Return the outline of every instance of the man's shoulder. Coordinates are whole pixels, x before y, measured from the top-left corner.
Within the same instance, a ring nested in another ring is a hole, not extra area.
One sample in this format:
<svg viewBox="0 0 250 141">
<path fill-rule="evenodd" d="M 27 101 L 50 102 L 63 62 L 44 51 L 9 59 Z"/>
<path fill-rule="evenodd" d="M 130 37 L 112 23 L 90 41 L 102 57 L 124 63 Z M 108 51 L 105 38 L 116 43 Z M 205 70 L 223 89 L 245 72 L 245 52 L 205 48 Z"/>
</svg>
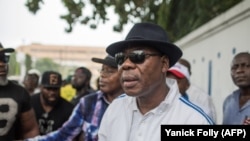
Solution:
<svg viewBox="0 0 250 141">
<path fill-rule="evenodd" d="M 60 100 L 62 105 L 66 107 L 73 108 L 75 106 L 73 104 L 66 100 L 60 97 L 59 100 Z"/>
<path fill-rule="evenodd" d="M 20 92 L 25 91 L 27 90 L 22 86 L 19 84 L 12 81 L 8 81 L 7 87 L 11 89 L 11 90 L 15 90 Z"/>
<path fill-rule="evenodd" d="M 186 116 L 189 116 L 194 118 L 195 116 L 195 119 L 204 119 L 210 124 L 214 124 L 214 122 L 211 118 L 211 117 L 208 116 L 202 108 L 189 100 L 186 99 L 182 97 L 181 98 L 180 96 L 179 101 L 180 104 L 176 107 L 174 108 L 177 108 L 183 112 L 184 112 Z"/>
<path fill-rule="evenodd" d="M 191 93 L 189 94 L 200 95 L 204 95 L 209 96 L 207 92 L 200 87 L 196 86 L 198 85 L 191 84 L 188 89 L 187 92 Z"/>
<path fill-rule="evenodd" d="M 91 93 L 82 97 L 81 96 L 80 102 L 83 101 L 84 101 L 84 103 L 88 102 L 86 103 L 92 103 L 93 101 L 97 101 L 98 97 L 100 97 L 104 94 L 99 92 L 98 92 L 95 92 Z"/>
<path fill-rule="evenodd" d="M 9 81 L 7 85 L 1 88 L 1 89 L 6 95 L 7 93 L 9 97 L 15 97 L 21 99 L 25 99 L 30 96 L 29 95 L 29 94 L 27 90 L 19 84 L 15 83 L 16 82 Z"/>
<path fill-rule="evenodd" d="M 229 102 L 233 100 L 234 101 L 240 94 L 239 90 L 236 90 L 231 93 L 232 94 L 227 95 L 224 101 L 225 102 Z"/>
<path fill-rule="evenodd" d="M 193 101 L 199 101 L 203 103 L 204 101 L 205 103 L 212 100 L 210 95 L 202 89 L 199 87 L 195 85 L 190 85 L 190 86 L 187 91 L 187 95 L 188 94 L 190 100 Z"/>
<path fill-rule="evenodd" d="M 35 94 L 30 96 L 31 101 L 36 101 L 40 99 L 40 93 Z"/>
<path fill-rule="evenodd" d="M 127 107 L 133 103 L 134 100 L 135 102 L 135 97 L 128 96 L 125 94 L 123 94 L 114 99 L 110 105 L 111 107 L 111 104 L 114 109 L 120 109 L 122 107 Z"/>
</svg>

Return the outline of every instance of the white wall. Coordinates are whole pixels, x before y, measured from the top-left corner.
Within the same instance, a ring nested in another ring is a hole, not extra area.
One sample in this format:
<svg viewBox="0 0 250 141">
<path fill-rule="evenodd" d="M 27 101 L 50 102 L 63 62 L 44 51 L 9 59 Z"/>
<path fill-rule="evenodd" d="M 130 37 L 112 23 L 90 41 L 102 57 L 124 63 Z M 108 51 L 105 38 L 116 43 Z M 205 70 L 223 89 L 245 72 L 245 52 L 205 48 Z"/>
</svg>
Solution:
<svg viewBox="0 0 250 141">
<path fill-rule="evenodd" d="M 225 98 L 228 95 L 237 88 L 233 83 L 230 74 L 230 64 L 232 60 L 234 55 L 242 51 L 246 51 L 250 52 L 250 0 L 245 0 L 221 15 L 215 18 L 209 22 L 198 29 L 194 31 L 175 43 L 177 45 L 182 49 L 183 53 L 183 58 L 189 60 L 192 66 L 192 76 L 191 78 L 192 82 L 199 86 L 211 94 L 216 108 L 217 114 L 218 123 L 221 123 L 222 119 L 222 105 Z M 211 64 L 211 71 L 209 71 L 209 61 Z M 211 85 L 209 85 L 209 79 L 211 79 Z M 211 73 L 211 76 L 208 74 Z"/>
</svg>

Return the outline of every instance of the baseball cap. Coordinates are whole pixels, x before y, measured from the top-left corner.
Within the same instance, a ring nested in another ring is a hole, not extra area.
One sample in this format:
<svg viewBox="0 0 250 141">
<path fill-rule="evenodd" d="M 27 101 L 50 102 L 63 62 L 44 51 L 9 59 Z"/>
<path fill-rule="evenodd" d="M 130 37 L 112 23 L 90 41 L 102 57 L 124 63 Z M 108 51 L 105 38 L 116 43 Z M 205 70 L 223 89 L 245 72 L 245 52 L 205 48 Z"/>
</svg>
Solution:
<svg viewBox="0 0 250 141">
<path fill-rule="evenodd" d="M 15 51 L 13 48 L 4 48 L 2 44 L 0 42 L 0 61 L 5 62 L 3 63 L 8 63 L 9 59 L 9 54 L 7 56 L 6 53 L 10 53 L 11 53 Z"/>
<path fill-rule="evenodd" d="M 39 79 L 40 75 L 41 75 L 39 70 L 35 69 L 30 69 L 28 72 L 28 74 L 33 74 L 37 76 Z"/>
<path fill-rule="evenodd" d="M 42 75 L 41 81 L 41 85 L 44 87 L 56 88 L 60 88 L 62 85 L 62 77 L 60 73 L 53 71 L 45 71 Z"/>
<path fill-rule="evenodd" d="M 168 72 L 172 73 L 174 75 L 179 78 L 186 78 L 190 83 L 190 75 L 187 67 L 177 62 L 175 65 L 170 68 L 169 68 Z"/>
<path fill-rule="evenodd" d="M 1 52 L 6 53 L 11 53 L 15 51 L 13 48 L 4 48 L 2 44 L 0 42 L 0 53 L 3 53 Z"/>
<path fill-rule="evenodd" d="M 97 58 L 92 58 L 93 63 L 94 62 L 99 63 L 110 66 L 116 68 L 118 68 L 117 63 L 115 61 L 114 57 L 113 57 L 109 55 L 107 56 L 103 59 Z"/>
</svg>

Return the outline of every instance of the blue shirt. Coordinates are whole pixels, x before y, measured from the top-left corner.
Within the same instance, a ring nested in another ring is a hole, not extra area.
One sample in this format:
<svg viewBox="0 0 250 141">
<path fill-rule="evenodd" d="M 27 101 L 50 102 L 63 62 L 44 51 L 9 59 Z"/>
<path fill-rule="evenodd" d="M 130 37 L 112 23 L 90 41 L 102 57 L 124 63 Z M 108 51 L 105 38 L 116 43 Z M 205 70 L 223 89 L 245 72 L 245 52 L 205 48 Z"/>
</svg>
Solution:
<svg viewBox="0 0 250 141">
<path fill-rule="evenodd" d="M 245 116 L 250 116 L 250 100 L 248 100 L 240 109 L 239 100 L 240 96 L 240 92 L 241 91 L 237 90 L 233 92 L 233 93 L 226 97 L 226 98 L 223 104 L 223 124 L 232 125 L 242 125 L 245 118 Z"/>
<path fill-rule="evenodd" d="M 55 131 L 43 136 L 38 136 L 34 138 L 27 139 L 26 141 L 70 141 L 74 139 L 81 131 L 83 131 L 85 135 L 84 140 L 87 141 L 96 141 L 98 140 L 97 135 L 101 120 L 105 111 L 109 105 L 110 104 L 105 98 L 103 92 L 99 91 L 96 92 L 88 95 L 81 98 L 79 103 L 77 104 L 72 113 L 69 119 L 64 124 L 61 128 L 56 131 Z"/>
</svg>

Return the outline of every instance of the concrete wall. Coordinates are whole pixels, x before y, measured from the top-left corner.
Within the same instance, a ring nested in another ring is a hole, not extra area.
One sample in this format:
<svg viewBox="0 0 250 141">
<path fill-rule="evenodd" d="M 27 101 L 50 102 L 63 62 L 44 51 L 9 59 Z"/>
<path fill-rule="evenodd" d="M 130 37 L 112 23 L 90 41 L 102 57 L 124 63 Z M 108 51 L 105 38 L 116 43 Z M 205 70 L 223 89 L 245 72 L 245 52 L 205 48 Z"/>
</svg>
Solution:
<svg viewBox="0 0 250 141">
<path fill-rule="evenodd" d="M 177 45 L 183 50 L 183 58 L 189 60 L 192 66 L 192 72 L 191 81 L 202 88 L 209 93 L 212 97 L 216 107 L 218 123 L 220 124 L 222 120 L 222 105 L 225 98 L 228 95 L 237 88 L 233 83 L 230 74 L 230 64 L 232 60 L 234 55 L 242 51 L 246 51 L 250 52 L 250 0 L 245 0 L 240 3 L 226 12 L 215 18 L 206 24 L 194 31 L 175 43 Z"/>
</svg>

